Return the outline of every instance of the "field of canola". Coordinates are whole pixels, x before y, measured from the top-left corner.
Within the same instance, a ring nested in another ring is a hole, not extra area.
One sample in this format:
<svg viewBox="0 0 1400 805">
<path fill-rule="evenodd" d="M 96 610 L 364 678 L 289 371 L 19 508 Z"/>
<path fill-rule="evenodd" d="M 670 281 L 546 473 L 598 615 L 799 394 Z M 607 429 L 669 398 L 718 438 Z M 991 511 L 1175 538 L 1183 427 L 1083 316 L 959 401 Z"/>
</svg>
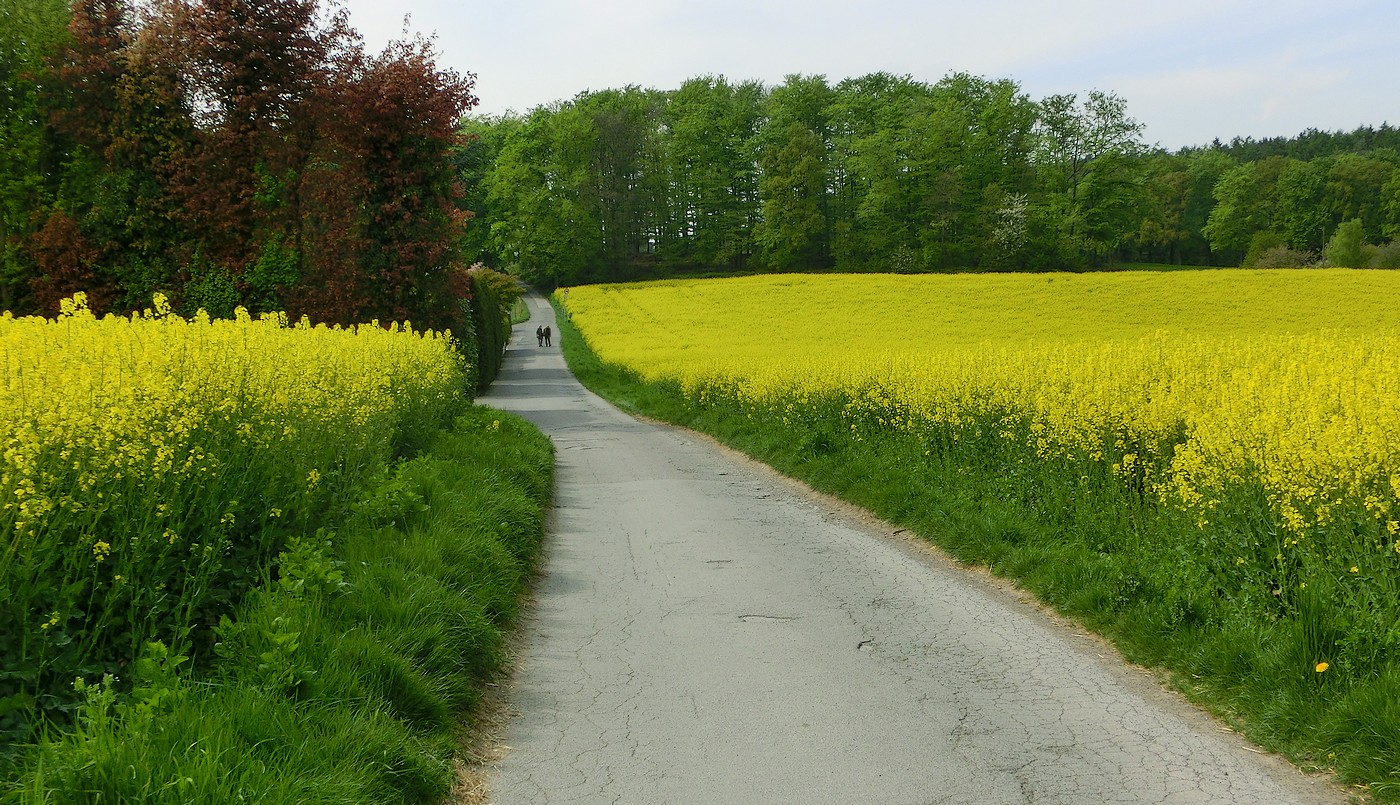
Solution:
<svg viewBox="0 0 1400 805">
<path fill-rule="evenodd" d="M 322 516 L 366 468 L 381 467 L 419 428 L 445 421 L 460 407 L 467 379 L 465 363 L 446 335 L 372 326 L 345 329 L 289 323 L 279 316 L 213 321 L 172 316 L 162 297 L 144 314 L 96 319 L 78 295 L 56 319 L 0 317 L 0 678 L 0 727 L 19 710 L 62 705 L 60 691 L 71 687 L 74 676 L 116 670 L 133 660 L 147 639 L 188 647 L 192 631 L 200 633 L 263 576 L 263 566 L 293 539 L 316 530 Z"/>
<path fill-rule="evenodd" d="M 856 440 L 894 436 L 920 442 L 929 453 L 970 453 L 991 438 L 1019 451 L 1020 461 L 1055 468 L 1046 483 L 1072 482 L 1096 469 L 1163 510 L 1179 512 L 1200 536 L 1167 550 L 1198 553 L 1225 597 L 1253 587 L 1277 615 L 1298 611 L 1297 593 L 1322 580 L 1380 620 L 1353 641 L 1370 664 L 1400 650 L 1400 630 L 1389 617 L 1400 594 L 1400 313 L 1400 273 L 1339 270 L 1202 272 L 1025 275 L 788 275 L 573 288 L 559 293 L 574 323 L 601 361 L 628 368 L 645 380 L 673 383 L 694 405 L 732 407 L 801 430 L 839 409 L 840 429 Z"/>
</svg>

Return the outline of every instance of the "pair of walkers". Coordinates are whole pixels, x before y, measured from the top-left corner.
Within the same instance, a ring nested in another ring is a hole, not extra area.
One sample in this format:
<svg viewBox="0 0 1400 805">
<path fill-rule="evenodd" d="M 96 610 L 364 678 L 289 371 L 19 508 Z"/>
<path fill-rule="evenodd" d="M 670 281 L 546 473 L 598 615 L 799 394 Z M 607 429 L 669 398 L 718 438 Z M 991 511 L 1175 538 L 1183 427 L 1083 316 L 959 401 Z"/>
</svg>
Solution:
<svg viewBox="0 0 1400 805">
<path fill-rule="evenodd" d="M 540 346 L 552 346 L 551 339 L 551 328 L 548 326 L 537 326 L 536 333 L 538 344 Z"/>
</svg>

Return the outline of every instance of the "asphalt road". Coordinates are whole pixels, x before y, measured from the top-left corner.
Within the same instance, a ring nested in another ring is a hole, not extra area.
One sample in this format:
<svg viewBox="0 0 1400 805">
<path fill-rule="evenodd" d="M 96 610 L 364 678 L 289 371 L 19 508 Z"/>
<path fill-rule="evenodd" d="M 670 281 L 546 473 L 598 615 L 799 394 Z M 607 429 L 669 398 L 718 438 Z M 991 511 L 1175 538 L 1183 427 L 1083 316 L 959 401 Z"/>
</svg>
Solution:
<svg viewBox="0 0 1400 805">
<path fill-rule="evenodd" d="M 556 508 L 532 614 L 523 627 L 519 665 L 509 697 L 512 716 L 492 789 L 496 805 L 527 803 L 1330 803 L 1346 801 L 1338 788 L 1259 751 L 1124 662 L 1097 640 L 1043 613 L 1005 586 L 952 564 L 941 555 L 689 432 L 631 419 L 585 390 L 570 376 L 558 347 L 538 348 L 533 329 L 555 316 L 541 298 L 530 298 L 533 320 L 516 328 L 502 374 L 483 403 L 526 416 L 552 437 L 557 449 Z"/>
</svg>

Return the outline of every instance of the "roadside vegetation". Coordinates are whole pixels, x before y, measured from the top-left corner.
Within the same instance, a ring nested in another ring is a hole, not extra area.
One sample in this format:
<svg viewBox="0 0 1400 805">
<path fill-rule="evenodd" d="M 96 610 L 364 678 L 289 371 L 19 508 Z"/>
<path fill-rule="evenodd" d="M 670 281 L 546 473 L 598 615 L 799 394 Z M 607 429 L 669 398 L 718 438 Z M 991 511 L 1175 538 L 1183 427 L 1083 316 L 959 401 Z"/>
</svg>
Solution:
<svg viewBox="0 0 1400 805">
<path fill-rule="evenodd" d="M 0 802 L 426 802 L 448 792 L 463 720 L 503 660 L 503 638 L 539 544 L 552 479 L 552 452 L 546 437 L 517 417 L 469 405 L 471 373 L 453 337 L 398 327 L 331 328 L 291 325 L 281 316 L 182 319 L 158 297 L 153 308 L 133 317 L 96 319 L 78 296 L 58 319 L 0 317 L 0 438 L 6 448 L 0 466 L 0 599 L 0 730 Z"/>
<path fill-rule="evenodd" d="M 1222 271 L 931 277 L 798 275 L 570 288 L 561 318 L 565 356 L 584 383 L 629 409 L 705 431 L 777 467 L 923 535 L 962 560 L 1011 578 L 1059 610 L 1112 639 L 1129 660 L 1165 670 L 1172 683 L 1266 747 L 1283 752 L 1305 768 L 1330 769 L 1384 801 L 1400 800 L 1400 491 L 1400 429 L 1395 407 L 1400 331 L 1387 303 L 1400 287 L 1388 271 Z"/>
</svg>

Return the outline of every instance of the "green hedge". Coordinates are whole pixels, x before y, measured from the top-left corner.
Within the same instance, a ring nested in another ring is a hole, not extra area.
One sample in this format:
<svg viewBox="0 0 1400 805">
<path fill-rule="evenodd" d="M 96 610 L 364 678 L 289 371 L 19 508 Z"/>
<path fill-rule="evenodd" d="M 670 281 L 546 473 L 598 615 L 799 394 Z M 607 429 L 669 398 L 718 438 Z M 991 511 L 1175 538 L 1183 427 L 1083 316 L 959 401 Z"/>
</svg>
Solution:
<svg viewBox="0 0 1400 805">
<path fill-rule="evenodd" d="M 497 290 L 478 272 L 471 272 L 471 306 L 472 322 L 477 342 L 477 391 L 484 391 L 500 372 L 504 351 L 510 335 L 509 310 Z"/>
</svg>

